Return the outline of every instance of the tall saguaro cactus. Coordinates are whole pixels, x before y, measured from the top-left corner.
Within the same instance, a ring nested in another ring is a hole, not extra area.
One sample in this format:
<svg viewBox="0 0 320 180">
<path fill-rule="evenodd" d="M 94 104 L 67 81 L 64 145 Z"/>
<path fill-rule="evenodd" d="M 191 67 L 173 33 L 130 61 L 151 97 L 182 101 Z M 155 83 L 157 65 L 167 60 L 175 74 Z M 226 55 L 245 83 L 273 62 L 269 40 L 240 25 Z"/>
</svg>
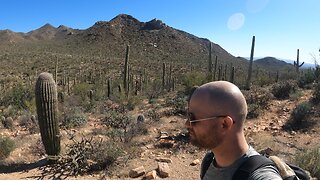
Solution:
<svg viewBox="0 0 320 180">
<path fill-rule="evenodd" d="M 246 89 L 249 90 L 251 85 L 252 70 L 253 60 L 254 53 L 255 41 L 255 36 L 253 36 L 252 41 L 251 51 L 250 58 L 250 62 L 248 72 L 248 77 L 246 83 Z"/>
<path fill-rule="evenodd" d="M 299 73 L 299 69 L 302 65 L 303 67 L 304 62 L 300 64 L 299 63 L 299 49 L 297 49 L 297 61 L 294 61 L 294 67 L 296 68 L 296 72 Z"/>
<path fill-rule="evenodd" d="M 58 108 L 57 89 L 55 81 L 50 73 L 45 72 L 40 74 L 37 80 L 35 88 L 35 95 L 37 112 L 39 125 L 40 128 L 41 138 L 47 154 L 49 155 L 49 160 L 53 155 L 53 157 L 59 155 L 61 147 L 60 146 L 60 139 L 58 123 Z"/>
<path fill-rule="evenodd" d="M 212 60 L 212 44 L 210 41 L 209 48 L 209 52 L 208 67 L 208 72 L 207 79 L 209 82 L 212 81 L 212 72 L 213 74 L 212 65 L 213 67 Z"/>
<path fill-rule="evenodd" d="M 130 46 L 128 45 L 127 44 L 126 53 L 124 68 L 124 80 L 123 85 L 125 86 L 123 86 L 126 93 L 128 93 L 128 90 L 129 86 L 128 88 L 129 76 L 129 69 L 128 65 L 129 66 L 128 62 L 129 58 L 129 52 Z"/>
<path fill-rule="evenodd" d="M 163 63 L 162 74 L 162 90 L 166 89 L 165 88 L 166 82 L 165 84 L 165 79 L 166 75 L 165 77 L 166 73 L 166 65 L 167 64 Z"/>
</svg>

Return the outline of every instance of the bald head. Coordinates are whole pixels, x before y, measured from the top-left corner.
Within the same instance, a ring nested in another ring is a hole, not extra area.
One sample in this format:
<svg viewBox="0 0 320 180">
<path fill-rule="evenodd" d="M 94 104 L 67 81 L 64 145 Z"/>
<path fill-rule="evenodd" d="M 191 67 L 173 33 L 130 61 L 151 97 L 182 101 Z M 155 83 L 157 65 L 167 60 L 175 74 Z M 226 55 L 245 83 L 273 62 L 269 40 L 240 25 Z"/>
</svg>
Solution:
<svg viewBox="0 0 320 180">
<path fill-rule="evenodd" d="M 190 100 L 190 104 L 189 108 L 201 112 L 210 116 L 214 116 L 227 115 L 231 117 L 236 122 L 242 122 L 236 124 L 242 124 L 246 117 L 247 113 L 247 106 L 246 101 L 242 93 L 239 88 L 235 85 L 229 82 L 225 81 L 215 81 L 213 82 L 207 83 L 197 88 L 192 95 Z"/>
</svg>

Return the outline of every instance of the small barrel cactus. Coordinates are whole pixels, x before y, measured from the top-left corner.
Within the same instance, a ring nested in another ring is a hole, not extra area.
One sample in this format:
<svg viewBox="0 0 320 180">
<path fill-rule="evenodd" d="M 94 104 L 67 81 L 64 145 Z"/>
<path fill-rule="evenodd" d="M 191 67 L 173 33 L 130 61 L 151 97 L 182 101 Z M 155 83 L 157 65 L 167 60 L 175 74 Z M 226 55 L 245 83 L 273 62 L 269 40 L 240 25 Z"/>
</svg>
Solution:
<svg viewBox="0 0 320 180">
<path fill-rule="evenodd" d="M 137 118 L 137 123 L 144 123 L 145 121 L 145 116 L 143 114 L 139 114 Z"/>
<path fill-rule="evenodd" d="M 35 95 L 37 112 L 39 125 L 40 128 L 41 138 L 47 154 L 48 154 L 50 161 L 50 157 L 57 157 L 60 152 L 60 139 L 58 123 L 58 107 L 57 92 L 57 88 L 54 80 L 51 74 L 45 72 L 40 74 L 37 80 L 35 90 Z"/>
</svg>

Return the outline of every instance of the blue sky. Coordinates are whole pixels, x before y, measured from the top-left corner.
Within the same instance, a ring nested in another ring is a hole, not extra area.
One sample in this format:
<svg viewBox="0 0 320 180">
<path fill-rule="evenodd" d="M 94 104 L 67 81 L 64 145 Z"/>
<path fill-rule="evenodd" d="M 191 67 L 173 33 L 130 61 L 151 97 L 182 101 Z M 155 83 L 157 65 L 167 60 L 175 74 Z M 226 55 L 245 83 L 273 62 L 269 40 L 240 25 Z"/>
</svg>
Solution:
<svg viewBox="0 0 320 180">
<path fill-rule="evenodd" d="M 96 21 L 108 21 L 119 14 L 123 13 L 131 15 L 141 21 L 145 22 L 155 18 L 159 19 L 168 25 L 195 35 L 199 37 L 208 38 L 213 42 L 218 44 L 234 56 L 250 57 L 252 35 L 256 35 L 255 57 L 260 57 L 271 56 L 279 58 L 295 60 L 297 49 L 300 49 L 300 61 L 314 63 L 314 56 L 320 64 L 319 50 L 320 46 L 320 0 L 314 0 L 201 0 L 92 0 L 53 0 L 49 1 L 39 0 L 2 0 L 0 10 L 0 30 L 9 29 L 16 32 L 27 32 L 38 28 L 48 23 L 56 27 L 62 24 L 71 28 L 84 29 L 88 28 L 93 25 Z"/>
</svg>

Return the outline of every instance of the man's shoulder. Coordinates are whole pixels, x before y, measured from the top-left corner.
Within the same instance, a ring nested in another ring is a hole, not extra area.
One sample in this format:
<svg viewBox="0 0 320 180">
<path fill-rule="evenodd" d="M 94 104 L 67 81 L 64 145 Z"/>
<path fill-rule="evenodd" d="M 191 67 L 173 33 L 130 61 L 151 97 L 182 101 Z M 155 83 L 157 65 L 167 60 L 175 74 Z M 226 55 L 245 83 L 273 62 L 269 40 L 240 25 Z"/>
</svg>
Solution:
<svg viewBox="0 0 320 180">
<path fill-rule="evenodd" d="M 280 176 L 278 171 L 276 167 L 271 165 L 267 165 L 269 166 L 264 166 L 257 169 L 253 172 L 250 175 L 248 179 L 249 180 L 282 180 L 281 176 Z"/>
</svg>

